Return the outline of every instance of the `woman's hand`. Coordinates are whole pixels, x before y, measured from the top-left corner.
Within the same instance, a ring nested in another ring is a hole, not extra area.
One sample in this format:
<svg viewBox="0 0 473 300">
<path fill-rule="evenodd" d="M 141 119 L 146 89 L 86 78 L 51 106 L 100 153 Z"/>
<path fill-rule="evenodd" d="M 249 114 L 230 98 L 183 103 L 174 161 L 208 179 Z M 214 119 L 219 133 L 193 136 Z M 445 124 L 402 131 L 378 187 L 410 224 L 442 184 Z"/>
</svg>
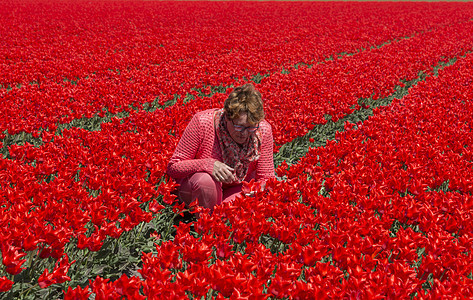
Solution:
<svg viewBox="0 0 473 300">
<path fill-rule="evenodd" d="M 217 181 L 226 183 L 230 183 L 236 180 L 233 174 L 234 169 L 224 163 L 223 163 L 219 161 L 215 161 L 213 169 L 212 175 Z"/>
</svg>

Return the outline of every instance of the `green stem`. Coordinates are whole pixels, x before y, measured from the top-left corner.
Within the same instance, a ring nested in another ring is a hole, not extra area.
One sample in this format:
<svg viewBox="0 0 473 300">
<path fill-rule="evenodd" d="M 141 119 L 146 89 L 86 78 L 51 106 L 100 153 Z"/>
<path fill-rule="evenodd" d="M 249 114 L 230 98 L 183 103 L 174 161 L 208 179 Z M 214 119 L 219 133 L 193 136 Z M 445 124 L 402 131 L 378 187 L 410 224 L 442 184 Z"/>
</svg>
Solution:
<svg viewBox="0 0 473 300">
<path fill-rule="evenodd" d="M 117 253 L 117 249 L 119 242 L 120 239 L 123 234 L 118 237 L 120 238 L 115 239 L 114 247 L 113 252 L 113 253 Z"/>
<path fill-rule="evenodd" d="M 39 259 L 40 259 L 38 255 L 38 259 L 32 260 L 32 262 L 28 268 L 29 268 L 28 273 L 28 278 L 31 278 L 32 277 L 32 273 L 35 268 L 36 265 Z M 39 252 L 40 254 L 42 250 L 40 250 Z"/>
<path fill-rule="evenodd" d="M 170 231 L 172 227 L 174 224 L 174 220 L 179 214 L 184 213 L 188 211 L 188 209 L 186 209 L 179 212 L 180 213 L 175 213 L 169 223 L 169 225 L 166 232 L 164 239 L 165 240 L 169 239 L 168 238 L 169 233 L 170 235 Z"/>
<path fill-rule="evenodd" d="M 443 277 L 445 274 L 447 270 L 446 268 L 441 275 L 439 280 L 442 281 Z"/>
<path fill-rule="evenodd" d="M 28 264 L 28 269 L 31 269 L 32 260 L 33 254 L 34 256 L 33 252 L 30 251 L 28 254 L 28 259 L 27 266 Z"/>
<path fill-rule="evenodd" d="M 273 250 L 273 247 L 277 240 L 278 242 L 279 240 L 275 238 L 273 238 L 272 242 L 269 248 L 271 250 Z"/>
<path fill-rule="evenodd" d="M 88 262 L 91 250 L 90 252 L 88 249 L 85 249 L 83 250 L 84 252 L 87 251 L 87 254 L 83 263 L 82 264 L 83 268 L 84 266 L 85 264 L 85 269 L 89 268 L 88 267 Z"/>
<path fill-rule="evenodd" d="M 170 219 L 169 226 L 167 228 L 164 238 L 164 240 L 167 240 L 168 238 L 168 236 L 170 232 L 171 228 L 174 224 L 173 225 L 174 221 L 175 217 L 176 219 L 177 214 L 174 214 L 174 215 L 171 220 Z"/>
<path fill-rule="evenodd" d="M 24 293 L 28 292 L 34 288 L 35 288 L 40 285 L 37 283 L 36 284 L 25 290 L 21 292 L 20 291 L 19 297 L 23 295 Z"/>
<path fill-rule="evenodd" d="M 144 228 L 145 222 L 141 222 L 141 227 L 139 231 L 139 237 L 142 238 L 143 236 L 143 234 L 142 233 Z"/>
</svg>

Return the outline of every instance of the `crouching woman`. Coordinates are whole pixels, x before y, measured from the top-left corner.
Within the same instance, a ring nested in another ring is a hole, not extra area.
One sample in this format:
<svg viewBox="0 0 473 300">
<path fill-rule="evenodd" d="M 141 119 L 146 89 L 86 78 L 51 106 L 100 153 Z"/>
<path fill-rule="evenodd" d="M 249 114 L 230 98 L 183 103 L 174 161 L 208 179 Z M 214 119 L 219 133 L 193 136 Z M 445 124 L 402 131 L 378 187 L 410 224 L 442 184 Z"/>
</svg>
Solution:
<svg viewBox="0 0 473 300">
<path fill-rule="evenodd" d="M 263 187 L 266 180 L 275 177 L 273 157 L 273 138 L 271 126 L 264 118 L 263 102 L 260 94 L 251 83 L 235 88 L 224 102 L 224 107 L 220 109 L 210 109 L 196 113 L 185 130 L 168 164 L 167 171 L 168 175 L 175 179 L 178 184 L 178 198 L 188 205 L 197 198 L 200 206 L 213 210 L 216 205 L 233 200 L 242 191 L 242 182 L 249 182 L 252 178 Z"/>
</svg>

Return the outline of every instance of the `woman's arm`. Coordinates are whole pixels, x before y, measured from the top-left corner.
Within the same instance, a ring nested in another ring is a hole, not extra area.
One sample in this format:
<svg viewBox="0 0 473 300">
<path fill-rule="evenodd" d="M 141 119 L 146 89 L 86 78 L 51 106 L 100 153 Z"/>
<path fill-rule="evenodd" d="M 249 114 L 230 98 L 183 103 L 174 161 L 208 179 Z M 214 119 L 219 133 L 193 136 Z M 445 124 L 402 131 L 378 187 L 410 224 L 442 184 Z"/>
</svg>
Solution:
<svg viewBox="0 0 473 300">
<path fill-rule="evenodd" d="M 196 114 L 194 116 L 186 128 L 177 146 L 173 155 L 168 163 L 167 170 L 168 175 L 176 179 L 186 177 L 197 172 L 205 172 L 212 174 L 213 169 L 216 159 L 211 158 L 195 159 L 204 137 L 204 133 L 202 130 L 199 118 Z"/>
<path fill-rule="evenodd" d="M 267 179 L 275 177 L 274 163 L 273 154 L 274 143 L 271 125 L 268 122 L 264 121 L 260 129 L 262 134 L 262 140 L 260 156 L 256 167 L 256 171 L 255 180 L 259 182 L 265 182 Z"/>
</svg>

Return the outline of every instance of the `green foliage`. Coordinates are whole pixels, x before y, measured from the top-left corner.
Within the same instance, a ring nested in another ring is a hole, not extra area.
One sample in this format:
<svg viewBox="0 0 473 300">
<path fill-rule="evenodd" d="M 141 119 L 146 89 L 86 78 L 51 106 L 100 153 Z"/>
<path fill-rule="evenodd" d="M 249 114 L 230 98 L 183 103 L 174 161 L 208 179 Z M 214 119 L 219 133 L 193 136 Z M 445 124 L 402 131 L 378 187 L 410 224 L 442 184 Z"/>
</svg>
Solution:
<svg viewBox="0 0 473 300">
<path fill-rule="evenodd" d="M 70 261 L 76 260 L 69 270 L 68 275 L 72 279 L 62 284 L 54 284 L 45 289 L 41 289 L 37 283 L 40 276 L 45 269 L 52 271 L 56 262 L 53 258 L 42 259 L 38 257 L 37 251 L 28 252 L 27 261 L 24 266 L 28 268 L 12 278 L 14 284 L 11 290 L 2 294 L 0 299 L 57 299 L 62 297 L 63 290 L 67 290 L 68 286 L 86 286 L 98 276 L 107 279 L 115 280 L 124 274 L 128 276 L 142 276 L 137 272 L 142 266 L 141 256 L 143 252 L 150 253 L 156 253 L 156 244 L 173 239 L 176 232 L 176 227 L 181 222 L 191 222 L 196 220 L 194 215 L 187 210 L 175 211 L 175 206 L 165 204 L 159 199 L 155 199 L 166 207 L 158 212 L 149 223 L 143 222 L 128 232 L 124 231 L 118 239 L 107 237 L 99 251 L 94 252 L 87 249 L 81 250 L 77 248 L 77 239 L 73 239 L 66 245 L 65 249 Z M 146 208 L 146 202 L 142 207 Z M 92 223 L 88 223 L 92 229 Z"/>
</svg>

